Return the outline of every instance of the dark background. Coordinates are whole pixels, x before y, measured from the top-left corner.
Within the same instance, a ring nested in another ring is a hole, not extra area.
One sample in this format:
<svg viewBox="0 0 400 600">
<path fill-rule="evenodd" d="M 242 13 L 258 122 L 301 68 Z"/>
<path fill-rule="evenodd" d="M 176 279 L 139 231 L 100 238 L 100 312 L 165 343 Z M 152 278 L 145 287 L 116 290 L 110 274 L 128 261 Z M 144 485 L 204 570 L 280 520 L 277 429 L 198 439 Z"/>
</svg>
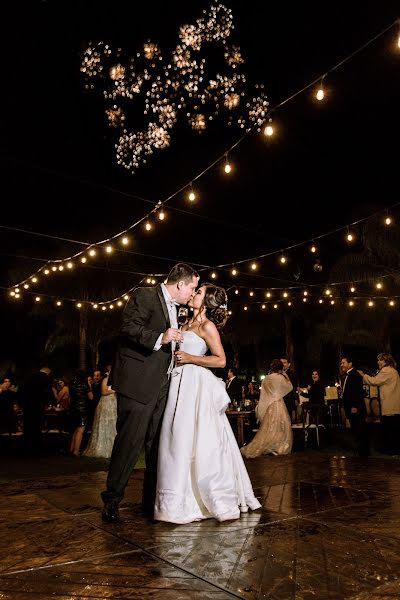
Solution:
<svg viewBox="0 0 400 600">
<path fill-rule="evenodd" d="M 116 297 L 139 282 L 145 273 L 166 274 L 176 261 L 183 260 L 204 268 L 274 252 L 353 222 L 398 202 L 398 109 L 399 105 L 397 27 L 393 28 L 326 78 L 327 100 L 316 104 L 309 89 L 275 112 L 276 137 L 269 141 L 254 131 L 229 155 L 236 168 L 230 177 L 221 174 L 220 164 L 210 170 L 196 183 L 202 198 L 190 207 L 181 192 L 167 206 L 169 219 L 148 236 L 139 227 L 132 233 L 131 253 L 121 253 L 65 276 L 57 276 L 37 290 L 55 297 L 99 301 Z M 93 242 L 112 236 L 149 212 L 152 203 L 165 198 L 187 184 L 237 140 L 243 132 L 216 120 L 201 137 L 182 123 L 172 133 L 171 147 L 155 154 L 133 176 L 116 164 L 114 153 L 115 136 L 106 123 L 102 94 L 85 91 L 79 64 L 89 41 L 103 40 L 134 54 L 148 37 L 161 44 L 165 54 L 176 45 L 179 25 L 196 20 L 207 2 L 171 2 L 167 3 L 38 1 L 15 4 L 3 26 L 6 51 L 3 55 L 3 107 L 1 114 L 2 225 L 76 241 Z M 325 72 L 393 22 L 398 16 L 398 2 L 357 1 L 353 2 L 251 3 L 225 0 L 234 13 L 235 29 L 229 42 L 241 47 L 249 84 L 262 82 L 273 107 Z M 285 287 L 327 283 L 329 268 L 346 249 L 342 231 L 319 241 L 323 272 L 317 275 L 312 269 L 313 259 L 306 246 L 292 252 L 287 268 L 277 267 L 277 253 L 262 260 L 256 278 L 248 276 L 248 264 L 237 281 L 244 288 Z M 62 258 L 83 249 L 79 244 L 1 229 L 0 284 L 5 288 L 29 275 L 45 259 Z M 33 304 L 28 295 L 20 307 L 12 307 L 8 299 L 1 300 L 3 341 L 2 359 L 33 363 L 52 327 L 54 316 L 44 323 L 40 320 L 27 329 L 24 316 Z M 270 325 L 276 328 L 276 352 L 284 350 L 281 324 Z M 229 289 L 234 283 L 227 273 L 219 272 L 218 281 Z M 201 272 L 203 281 L 211 276 L 209 268 Z M 230 305 L 235 306 L 236 299 L 230 292 Z M 242 304 L 247 293 L 245 289 L 239 297 Z"/>
</svg>

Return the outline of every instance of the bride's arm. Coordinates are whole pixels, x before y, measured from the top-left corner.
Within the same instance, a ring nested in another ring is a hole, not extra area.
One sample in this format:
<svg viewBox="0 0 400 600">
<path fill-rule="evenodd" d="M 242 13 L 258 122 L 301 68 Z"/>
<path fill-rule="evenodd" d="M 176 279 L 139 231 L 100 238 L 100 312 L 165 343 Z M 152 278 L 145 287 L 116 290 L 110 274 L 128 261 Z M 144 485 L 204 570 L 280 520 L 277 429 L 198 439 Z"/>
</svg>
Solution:
<svg viewBox="0 0 400 600">
<path fill-rule="evenodd" d="M 222 368 L 226 366 L 226 356 L 221 341 L 220 335 L 214 323 L 207 321 L 201 326 L 201 333 L 210 351 L 211 355 L 201 356 L 192 355 L 183 351 L 179 350 L 175 353 L 178 365 L 193 364 L 200 366 L 212 368 Z"/>
</svg>

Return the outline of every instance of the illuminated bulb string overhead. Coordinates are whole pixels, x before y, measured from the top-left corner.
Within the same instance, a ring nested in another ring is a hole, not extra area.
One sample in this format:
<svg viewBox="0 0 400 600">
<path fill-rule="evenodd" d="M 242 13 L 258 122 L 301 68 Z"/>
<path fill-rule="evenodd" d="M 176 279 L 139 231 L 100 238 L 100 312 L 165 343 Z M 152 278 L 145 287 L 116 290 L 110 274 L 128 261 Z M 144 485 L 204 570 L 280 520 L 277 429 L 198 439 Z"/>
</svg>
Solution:
<svg viewBox="0 0 400 600">
<path fill-rule="evenodd" d="M 115 101 L 119 98 L 135 98 L 141 91 L 145 81 L 149 81 L 153 86 L 147 101 L 149 111 L 155 96 L 159 115 L 163 114 L 170 125 L 176 117 L 174 107 L 170 105 L 168 97 L 163 96 L 162 86 L 163 80 L 156 77 L 155 83 L 151 78 L 149 69 L 156 69 L 157 61 L 163 64 L 160 47 L 148 40 L 143 47 L 143 52 L 136 57 L 147 65 L 142 72 L 133 68 L 134 61 L 125 66 L 119 59 L 108 66 L 103 62 L 113 55 L 111 48 L 102 42 L 96 50 L 92 45 L 86 50 L 81 69 L 85 76 L 88 89 L 93 89 L 99 77 L 110 81 L 110 87 L 105 95 Z M 220 42 L 225 44 L 233 27 L 231 11 L 215 1 L 209 12 L 205 11 L 206 16 L 196 21 L 196 26 L 183 26 L 180 31 L 181 44 L 175 50 L 172 63 L 167 66 L 173 73 L 176 65 L 182 76 L 182 70 L 189 69 L 185 74 L 190 81 L 195 77 L 191 69 L 199 69 L 189 62 L 193 52 L 197 52 L 204 42 Z M 251 130 L 265 126 L 264 132 L 268 137 L 274 133 L 271 114 L 319 82 L 330 73 L 337 69 L 393 27 L 399 24 L 398 19 L 315 80 L 277 104 L 273 109 L 269 109 L 262 86 L 257 86 L 258 94 L 250 104 L 249 111 L 250 127 L 246 127 L 245 121 L 239 124 L 246 131 L 235 143 L 222 154 L 222 158 L 240 144 Z M 144 222 L 147 231 L 151 229 L 150 217 L 157 209 L 157 204 L 149 213 L 140 218 L 124 230 L 107 239 L 92 244 L 84 243 L 85 249 L 71 256 L 55 260 L 49 260 L 46 268 L 41 268 L 16 285 L 31 282 L 34 275 L 43 274 L 47 275 L 67 263 L 67 269 L 73 269 L 75 259 L 84 264 L 91 258 L 99 253 L 106 243 L 119 239 L 123 248 L 130 243 L 126 234 Z M 243 63 L 239 48 L 226 46 L 224 58 L 236 74 L 232 80 L 237 82 L 237 67 Z M 188 196 L 189 202 L 195 202 L 197 194 L 193 191 L 193 183 L 208 171 L 221 160 L 221 155 L 193 179 L 189 187 Z M 215 93 L 226 95 L 230 81 L 221 75 L 211 82 L 212 87 L 217 87 L 220 91 Z M 162 133 L 152 126 L 154 148 L 162 146 Z M 186 184 L 162 201 L 163 206 L 187 188 Z M 139 142 L 141 158 L 146 154 L 145 143 Z M 234 105 L 242 103 L 231 97 Z M 199 90 L 187 90 L 188 94 L 193 94 Z M 252 259 L 244 259 L 236 262 L 242 263 Z M 302 245 L 303 242 L 286 249 Z M 255 258 L 265 257 L 273 252 Z M 160 117 L 161 129 L 163 118 Z"/>
</svg>

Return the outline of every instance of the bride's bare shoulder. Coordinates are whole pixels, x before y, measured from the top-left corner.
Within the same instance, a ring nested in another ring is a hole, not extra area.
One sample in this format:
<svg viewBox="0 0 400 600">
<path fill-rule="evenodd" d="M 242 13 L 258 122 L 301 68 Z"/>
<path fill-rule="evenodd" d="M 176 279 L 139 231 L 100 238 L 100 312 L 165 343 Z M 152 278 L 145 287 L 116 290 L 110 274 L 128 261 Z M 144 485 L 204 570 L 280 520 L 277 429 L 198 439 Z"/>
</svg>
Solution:
<svg viewBox="0 0 400 600">
<path fill-rule="evenodd" d="M 218 331 L 214 323 L 208 319 L 205 319 L 202 323 L 200 327 L 200 330 L 202 330 L 202 337 L 209 335 L 214 335 L 219 332 Z"/>
</svg>

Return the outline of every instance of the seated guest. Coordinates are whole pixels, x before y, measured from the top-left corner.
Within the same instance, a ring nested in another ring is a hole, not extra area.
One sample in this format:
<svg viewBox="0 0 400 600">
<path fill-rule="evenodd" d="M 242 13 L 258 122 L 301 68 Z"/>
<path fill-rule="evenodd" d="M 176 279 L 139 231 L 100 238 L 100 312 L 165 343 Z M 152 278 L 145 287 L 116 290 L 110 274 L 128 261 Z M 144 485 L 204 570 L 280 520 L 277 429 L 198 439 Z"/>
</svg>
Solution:
<svg viewBox="0 0 400 600">
<path fill-rule="evenodd" d="M 0 433 L 14 433 L 18 432 L 17 417 L 14 407 L 16 400 L 16 395 L 15 391 L 11 391 L 11 378 L 5 377 L 0 385 Z"/>
<path fill-rule="evenodd" d="M 312 381 L 307 387 L 307 391 L 298 389 L 302 396 L 308 398 L 308 402 L 304 402 L 302 405 L 303 409 L 310 409 L 310 414 L 314 421 L 317 415 L 318 406 L 325 407 L 325 385 L 320 378 L 318 370 L 313 370 L 311 375 Z M 319 418 L 320 422 L 323 423 L 325 419 L 324 411 L 320 409 Z M 309 407 L 309 405 L 315 405 L 315 407 Z"/>
</svg>

